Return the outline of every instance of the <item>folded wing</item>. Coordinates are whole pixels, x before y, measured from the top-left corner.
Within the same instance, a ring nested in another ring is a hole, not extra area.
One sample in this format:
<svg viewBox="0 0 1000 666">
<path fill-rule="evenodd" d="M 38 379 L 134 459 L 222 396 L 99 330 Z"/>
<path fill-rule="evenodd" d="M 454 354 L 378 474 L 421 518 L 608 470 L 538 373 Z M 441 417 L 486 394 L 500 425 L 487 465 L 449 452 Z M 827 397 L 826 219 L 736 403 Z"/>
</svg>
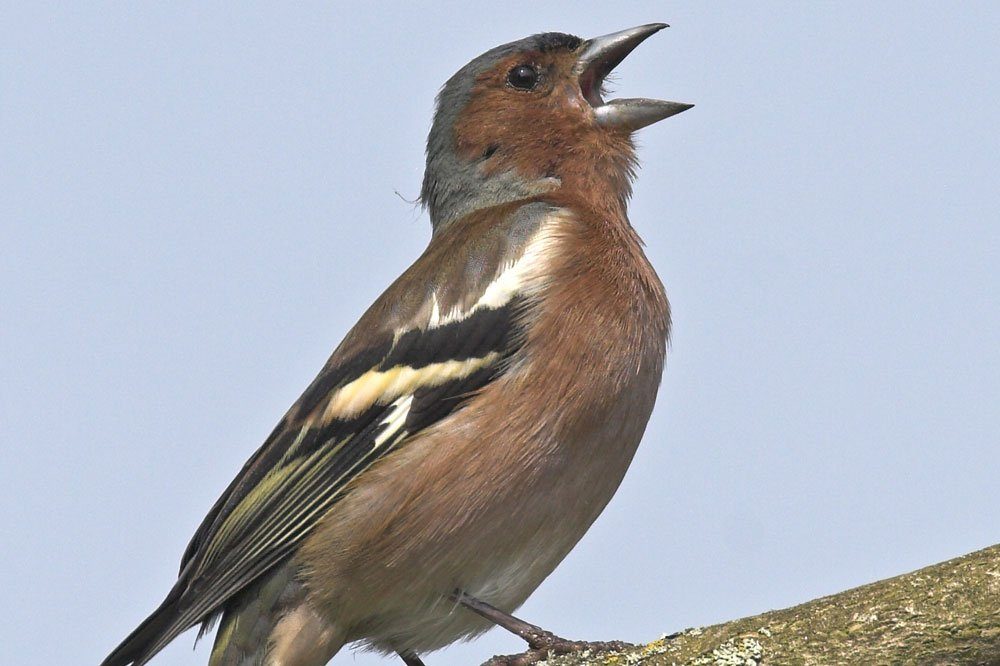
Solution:
<svg viewBox="0 0 1000 666">
<path fill-rule="evenodd" d="M 478 239 L 475 247 L 461 237 L 439 239 L 371 308 L 336 351 L 330 361 L 221 496 L 194 535 L 183 556 L 179 578 L 162 605 L 103 662 L 102 666 L 141 665 L 186 629 L 212 618 L 231 598 L 288 557 L 327 511 L 336 504 L 350 481 L 382 457 L 405 445 L 410 437 L 455 412 L 471 396 L 505 372 L 521 346 L 523 315 L 531 299 L 523 293 L 525 266 L 538 259 L 530 254 L 531 242 L 550 208 L 534 204 L 517 210 L 507 217 L 480 220 L 485 229 L 466 228 Z M 519 236 L 501 228 L 504 221 L 523 230 Z M 511 246 L 509 238 L 519 238 L 519 244 Z"/>
</svg>

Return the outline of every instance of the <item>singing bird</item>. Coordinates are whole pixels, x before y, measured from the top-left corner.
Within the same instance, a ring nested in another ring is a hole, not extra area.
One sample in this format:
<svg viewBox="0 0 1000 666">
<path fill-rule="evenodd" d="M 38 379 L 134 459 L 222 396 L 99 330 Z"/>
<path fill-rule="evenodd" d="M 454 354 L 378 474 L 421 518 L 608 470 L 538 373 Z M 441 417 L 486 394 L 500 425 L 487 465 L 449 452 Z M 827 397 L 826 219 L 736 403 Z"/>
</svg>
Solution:
<svg viewBox="0 0 1000 666">
<path fill-rule="evenodd" d="M 631 133 L 692 106 L 650 99 L 603 100 L 604 78 L 641 42 L 666 26 L 658 22 L 587 40 L 563 33 L 543 33 L 491 49 L 461 68 L 441 89 L 427 145 L 421 200 L 429 212 L 433 235 L 423 254 L 366 311 L 317 376 L 213 506 L 183 553 L 178 580 L 160 606 L 104 660 L 103 666 L 141 666 L 186 629 L 219 623 L 209 666 L 322 666 L 348 643 L 401 657 L 408 666 L 421 665 L 420 655 L 500 625 L 524 637 L 531 648 L 518 664 L 583 645 L 557 637 L 511 616 L 581 538 L 618 489 L 644 431 L 661 381 L 670 322 L 666 293 L 626 215 L 636 161 Z"/>
</svg>

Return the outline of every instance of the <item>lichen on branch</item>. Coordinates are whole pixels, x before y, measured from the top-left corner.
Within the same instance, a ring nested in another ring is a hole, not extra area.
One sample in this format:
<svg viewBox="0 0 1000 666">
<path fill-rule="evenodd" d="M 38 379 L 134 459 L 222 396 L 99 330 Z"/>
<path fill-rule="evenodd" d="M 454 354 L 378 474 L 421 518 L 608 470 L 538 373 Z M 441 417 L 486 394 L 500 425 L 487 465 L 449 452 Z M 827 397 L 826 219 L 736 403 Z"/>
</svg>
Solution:
<svg viewBox="0 0 1000 666">
<path fill-rule="evenodd" d="M 786 666 L 808 666 L 856 664 L 980 666 L 1000 666 L 1000 544 L 946 562 L 785 609 L 702 628 L 689 629 L 619 652 L 598 654 L 580 653 L 553 657 L 544 662 L 545 666 Z"/>
</svg>

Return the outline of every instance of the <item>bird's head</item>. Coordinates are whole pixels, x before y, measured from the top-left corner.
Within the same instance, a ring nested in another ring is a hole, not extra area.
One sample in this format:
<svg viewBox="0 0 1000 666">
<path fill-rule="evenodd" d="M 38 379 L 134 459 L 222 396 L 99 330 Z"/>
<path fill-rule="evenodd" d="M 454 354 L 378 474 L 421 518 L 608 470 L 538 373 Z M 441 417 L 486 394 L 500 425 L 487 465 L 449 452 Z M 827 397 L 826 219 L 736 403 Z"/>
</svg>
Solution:
<svg viewBox="0 0 1000 666">
<path fill-rule="evenodd" d="M 667 25 L 658 22 L 587 40 L 561 33 L 543 33 L 494 48 L 467 64 L 448 80 L 438 96 L 436 113 L 427 146 L 427 162 L 420 200 L 428 207 L 435 231 L 473 210 L 527 198 L 561 189 L 623 208 L 629 195 L 635 159 L 631 134 L 636 130 L 687 109 L 692 105 L 648 99 L 603 100 L 602 90 L 606 76 L 641 42 Z"/>
</svg>

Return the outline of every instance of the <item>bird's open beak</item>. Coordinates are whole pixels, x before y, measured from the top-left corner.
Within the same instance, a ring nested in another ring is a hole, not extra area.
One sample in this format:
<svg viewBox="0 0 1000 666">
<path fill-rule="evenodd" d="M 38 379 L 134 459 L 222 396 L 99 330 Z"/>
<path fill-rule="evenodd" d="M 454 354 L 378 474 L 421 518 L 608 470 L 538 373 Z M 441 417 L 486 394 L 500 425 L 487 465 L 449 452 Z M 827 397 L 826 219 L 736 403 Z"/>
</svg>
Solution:
<svg viewBox="0 0 1000 666">
<path fill-rule="evenodd" d="M 681 103 L 642 98 L 616 99 L 605 102 L 601 96 L 601 87 L 606 76 L 631 52 L 648 37 L 668 26 L 662 23 L 653 23 L 590 39 L 582 44 L 579 57 L 574 67 L 582 93 L 593 108 L 598 125 L 631 132 L 691 108 L 692 104 Z"/>
</svg>

